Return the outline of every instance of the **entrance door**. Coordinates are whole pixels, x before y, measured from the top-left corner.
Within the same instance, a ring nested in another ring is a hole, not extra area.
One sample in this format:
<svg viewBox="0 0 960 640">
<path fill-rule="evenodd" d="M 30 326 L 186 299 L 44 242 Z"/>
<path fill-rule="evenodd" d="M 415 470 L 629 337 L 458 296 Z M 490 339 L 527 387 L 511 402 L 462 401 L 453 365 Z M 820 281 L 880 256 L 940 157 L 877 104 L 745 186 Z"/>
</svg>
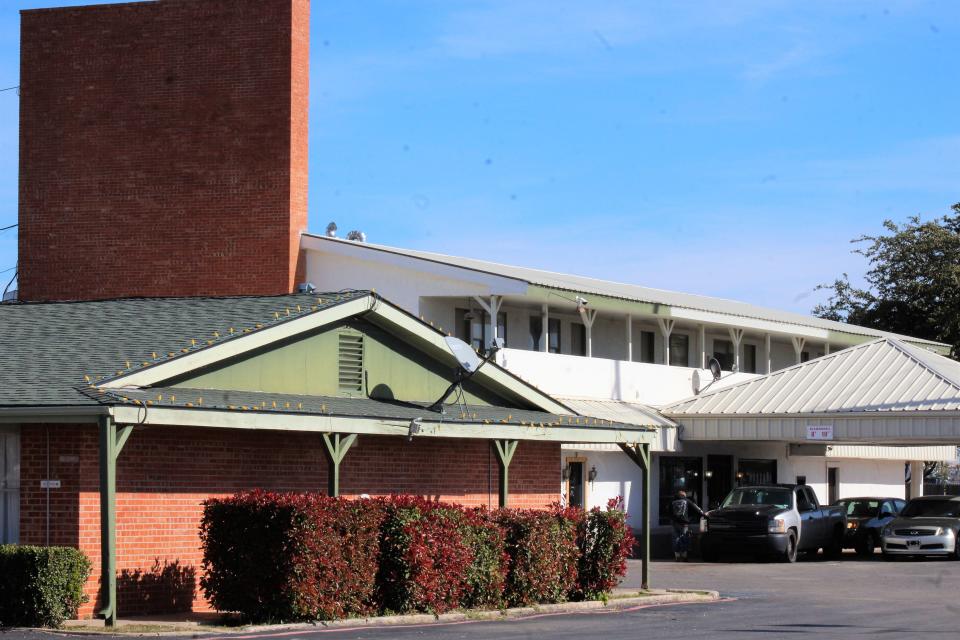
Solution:
<svg viewBox="0 0 960 640">
<path fill-rule="evenodd" d="M 569 507 L 585 508 L 584 480 L 584 462 L 579 460 L 575 461 L 572 460 L 568 462 L 569 470 L 567 503 Z"/>
<path fill-rule="evenodd" d="M 709 509 L 717 508 L 722 500 L 733 489 L 733 457 L 729 455 L 708 455 L 706 476 Z"/>
<path fill-rule="evenodd" d="M 18 543 L 19 531 L 20 467 L 20 436 L 18 427 L 0 427 L 0 544 Z"/>
<path fill-rule="evenodd" d="M 738 485 L 768 485 L 777 483 L 777 469 L 776 460 L 756 459 L 740 459 L 738 467 L 737 480 Z"/>
<path fill-rule="evenodd" d="M 831 505 L 836 504 L 840 497 L 840 490 L 838 472 L 838 468 L 834 467 L 828 467 L 828 500 Z"/>
</svg>

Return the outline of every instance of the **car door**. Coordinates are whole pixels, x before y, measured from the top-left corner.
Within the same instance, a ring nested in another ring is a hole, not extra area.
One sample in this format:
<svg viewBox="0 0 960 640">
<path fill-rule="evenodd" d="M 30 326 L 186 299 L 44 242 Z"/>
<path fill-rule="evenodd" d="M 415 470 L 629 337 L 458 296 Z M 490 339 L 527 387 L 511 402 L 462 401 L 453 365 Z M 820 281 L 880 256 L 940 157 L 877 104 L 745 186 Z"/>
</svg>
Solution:
<svg viewBox="0 0 960 640">
<path fill-rule="evenodd" d="M 820 546 L 820 534 L 818 526 L 820 518 L 815 500 L 811 501 L 810 496 L 807 492 L 805 487 L 800 487 L 795 490 L 797 507 L 800 519 L 800 535 L 798 544 L 798 548 L 804 550 L 815 549 Z"/>
</svg>

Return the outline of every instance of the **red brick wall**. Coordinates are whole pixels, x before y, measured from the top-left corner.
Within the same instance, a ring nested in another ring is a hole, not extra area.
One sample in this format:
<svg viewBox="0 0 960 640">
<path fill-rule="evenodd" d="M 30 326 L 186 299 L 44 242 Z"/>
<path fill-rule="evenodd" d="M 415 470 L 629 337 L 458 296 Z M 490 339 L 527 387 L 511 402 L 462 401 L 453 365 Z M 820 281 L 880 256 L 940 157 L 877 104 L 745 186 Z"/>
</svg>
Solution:
<svg viewBox="0 0 960 640">
<path fill-rule="evenodd" d="M 151 2 L 23 11 L 21 19 L 19 242 L 19 295 L 24 300 L 89 299 L 132 296 L 271 294 L 290 292 L 295 285 L 300 232 L 306 229 L 309 0 L 163 0 Z"/>
<path fill-rule="evenodd" d="M 120 456 L 117 475 L 118 596 L 120 615 L 207 608 L 199 587 L 201 553 L 197 534 L 204 499 L 256 487 L 282 491 L 326 491 L 327 472 L 320 434 L 153 427 L 134 432 Z M 97 428 L 93 426 L 32 425 L 21 428 L 21 543 L 45 544 L 47 540 L 46 491 L 39 488 L 41 478 L 61 479 L 62 488 L 50 491 L 49 544 L 77 546 L 87 553 L 95 567 L 86 589 L 90 599 L 80 614 L 89 617 L 99 606 L 100 555 Z M 499 492 L 497 464 L 487 441 L 392 438 L 361 436 L 346 457 L 340 471 L 343 495 L 409 493 L 463 504 L 496 506 Z M 560 447 L 554 443 L 520 442 L 510 469 L 511 507 L 544 507 L 559 499 Z"/>
</svg>

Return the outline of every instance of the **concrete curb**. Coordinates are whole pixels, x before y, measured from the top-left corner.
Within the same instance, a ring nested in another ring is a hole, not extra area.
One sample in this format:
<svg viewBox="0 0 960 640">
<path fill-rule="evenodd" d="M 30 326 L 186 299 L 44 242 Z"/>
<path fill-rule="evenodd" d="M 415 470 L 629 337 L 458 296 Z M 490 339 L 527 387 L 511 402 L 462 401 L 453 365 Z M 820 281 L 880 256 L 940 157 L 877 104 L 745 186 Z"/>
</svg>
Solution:
<svg viewBox="0 0 960 640">
<path fill-rule="evenodd" d="M 615 593 L 608 601 L 584 601 L 511 608 L 502 610 L 479 610 L 450 612 L 438 615 L 426 614 L 409 614 L 346 619 L 326 622 L 261 625 L 246 625 L 234 627 L 226 627 L 193 621 L 121 620 L 115 629 L 107 630 L 99 620 L 68 621 L 66 627 L 56 632 L 69 635 L 86 634 L 129 634 L 162 636 L 194 634 L 225 636 L 276 631 L 289 631 L 323 629 L 341 629 L 459 623 L 511 619 L 539 615 L 555 615 L 604 610 L 613 611 L 640 606 L 656 606 L 685 603 L 704 603 L 718 601 L 719 593 L 715 591 L 697 591 L 668 589 L 651 591 L 643 594 L 636 592 Z M 143 629 L 145 627 L 157 627 L 156 631 Z M 130 632 L 124 632 L 124 626 L 132 628 Z"/>
</svg>

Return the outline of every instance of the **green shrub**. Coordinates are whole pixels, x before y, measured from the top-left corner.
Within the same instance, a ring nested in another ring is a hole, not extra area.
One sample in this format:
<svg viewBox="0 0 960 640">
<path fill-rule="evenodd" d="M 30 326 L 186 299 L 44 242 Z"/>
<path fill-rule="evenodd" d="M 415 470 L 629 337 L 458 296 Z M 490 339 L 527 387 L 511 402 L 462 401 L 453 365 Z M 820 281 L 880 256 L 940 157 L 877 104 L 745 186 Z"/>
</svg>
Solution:
<svg viewBox="0 0 960 640">
<path fill-rule="evenodd" d="M 65 620 L 75 618 L 79 607 L 86 599 L 83 593 L 83 588 L 92 568 L 90 562 L 84 554 L 77 549 L 65 547 L 41 547 L 10 545 L 0 545 L 0 626 L 59 627 Z"/>
</svg>

